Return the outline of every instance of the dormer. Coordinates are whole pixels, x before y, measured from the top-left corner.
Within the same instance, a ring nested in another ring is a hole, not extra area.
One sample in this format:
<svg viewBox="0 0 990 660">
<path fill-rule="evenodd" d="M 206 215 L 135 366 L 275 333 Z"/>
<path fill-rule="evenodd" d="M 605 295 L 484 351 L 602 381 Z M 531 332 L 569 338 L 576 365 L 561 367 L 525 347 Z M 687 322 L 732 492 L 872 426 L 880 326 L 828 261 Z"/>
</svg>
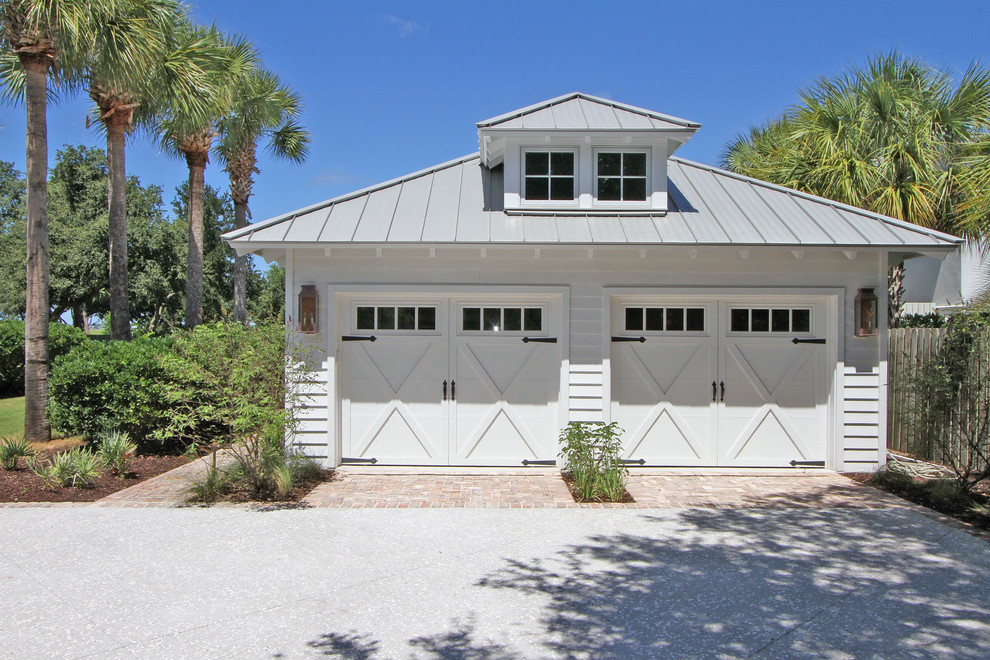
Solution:
<svg viewBox="0 0 990 660">
<path fill-rule="evenodd" d="M 481 122 L 477 125 L 482 165 L 496 172 L 501 167 L 505 212 L 511 214 L 664 215 L 668 208 L 667 183 L 667 159 L 699 129 L 701 124 L 580 93 L 573 93 Z"/>
</svg>

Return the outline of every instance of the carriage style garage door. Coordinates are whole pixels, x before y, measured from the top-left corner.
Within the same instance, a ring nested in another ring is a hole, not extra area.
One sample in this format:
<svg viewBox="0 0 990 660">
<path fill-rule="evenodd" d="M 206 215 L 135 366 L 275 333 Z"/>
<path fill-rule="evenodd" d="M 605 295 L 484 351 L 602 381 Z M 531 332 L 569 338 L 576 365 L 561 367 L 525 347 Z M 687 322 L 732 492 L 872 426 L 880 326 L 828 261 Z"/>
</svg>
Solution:
<svg viewBox="0 0 990 660">
<path fill-rule="evenodd" d="M 561 359 L 559 339 L 559 303 L 552 300 L 459 298 L 447 297 L 381 301 L 354 299 L 341 308 L 343 327 L 350 329 L 341 337 L 339 379 L 343 462 L 416 465 L 517 465 L 532 461 L 553 461 L 556 453 L 557 412 Z"/>
<path fill-rule="evenodd" d="M 824 465 L 827 433 L 827 354 L 825 340 L 827 307 L 822 298 L 614 298 L 612 304 L 611 370 L 612 374 L 612 417 L 624 430 L 625 458 L 649 465 L 750 466 Z"/>
</svg>

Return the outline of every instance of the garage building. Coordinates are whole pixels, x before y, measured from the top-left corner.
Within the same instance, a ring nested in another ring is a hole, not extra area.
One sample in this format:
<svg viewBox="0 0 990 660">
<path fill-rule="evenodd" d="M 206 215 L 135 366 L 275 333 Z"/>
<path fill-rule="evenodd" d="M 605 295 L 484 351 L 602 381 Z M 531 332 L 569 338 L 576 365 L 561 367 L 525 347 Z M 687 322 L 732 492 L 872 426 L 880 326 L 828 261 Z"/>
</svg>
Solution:
<svg viewBox="0 0 990 660">
<path fill-rule="evenodd" d="M 674 152 L 694 135 L 700 124 L 576 92 L 478 123 L 479 152 L 226 234 L 237 253 L 253 253 L 286 266 L 286 320 L 296 340 L 315 350 L 318 385 L 307 400 L 293 444 L 331 464 L 478 466 L 546 465 L 558 460 L 558 431 L 570 421 L 616 421 L 623 428 L 624 458 L 636 466 L 820 467 L 843 471 L 875 470 L 886 440 L 886 297 L 888 264 L 917 254 L 943 258 L 962 242 L 956 237 L 675 157 Z"/>
</svg>

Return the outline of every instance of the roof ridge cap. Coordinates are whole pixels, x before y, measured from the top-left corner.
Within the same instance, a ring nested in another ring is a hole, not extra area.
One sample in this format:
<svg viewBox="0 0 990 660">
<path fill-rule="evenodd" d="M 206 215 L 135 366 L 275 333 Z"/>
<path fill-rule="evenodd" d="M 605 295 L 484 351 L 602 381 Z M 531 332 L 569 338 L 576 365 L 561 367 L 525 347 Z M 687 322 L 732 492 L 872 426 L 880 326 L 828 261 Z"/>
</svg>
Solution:
<svg viewBox="0 0 990 660">
<path fill-rule="evenodd" d="M 582 99 L 607 106 L 613 109 L 619 109 L 636 114 L 680 125 L 686 128 L 700 128 L 702 124 L 670 115 L 577 91 L 533 104 L 476 123 L 477 128 L 489 128 L 497 125 L 535 112 L 539 110 L 552 107 L 574 99 Z"/>
<path fill-rule="evenodd" d="M 750 183 L 772 190 L 800 197 L 810 201 L 830 206 L 897 226 L 914 232 L 939 238 L 955 243 L 964 243 L 965 239 L 957 236 L 888 216 L 855 206 L 810 193 L 734 172 L 723 168 L 685 159 L 677 156 L 669 156 L 668 159 L 690 167 L 709 171 L 714 173 Z"/>
</svg>

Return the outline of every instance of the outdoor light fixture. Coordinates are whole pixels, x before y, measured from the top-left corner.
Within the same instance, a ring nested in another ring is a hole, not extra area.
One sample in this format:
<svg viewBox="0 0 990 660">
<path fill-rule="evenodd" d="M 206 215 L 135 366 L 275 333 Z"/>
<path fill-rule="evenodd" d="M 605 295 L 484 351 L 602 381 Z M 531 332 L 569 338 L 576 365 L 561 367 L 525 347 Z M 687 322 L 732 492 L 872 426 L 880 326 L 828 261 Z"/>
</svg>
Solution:
<svg viewBox="0 0 990 660">
<path fill-rule="evenodd" d="M 877 316 L 878 304 L 878 299 L 873 288 L 861 288 L 854 299 L 855 319 L 855 336 L 860 337 L 871 336 L 875 336 L 879 333 Z"/>
<path fill-rule="evenodd" d="M 306 333 L 314 333 L 318 332 L 318 296 L 315 285 L 302 285 L 298 298 L 299 322 L 298 328 L 299 332 Z"/>
</svg>

